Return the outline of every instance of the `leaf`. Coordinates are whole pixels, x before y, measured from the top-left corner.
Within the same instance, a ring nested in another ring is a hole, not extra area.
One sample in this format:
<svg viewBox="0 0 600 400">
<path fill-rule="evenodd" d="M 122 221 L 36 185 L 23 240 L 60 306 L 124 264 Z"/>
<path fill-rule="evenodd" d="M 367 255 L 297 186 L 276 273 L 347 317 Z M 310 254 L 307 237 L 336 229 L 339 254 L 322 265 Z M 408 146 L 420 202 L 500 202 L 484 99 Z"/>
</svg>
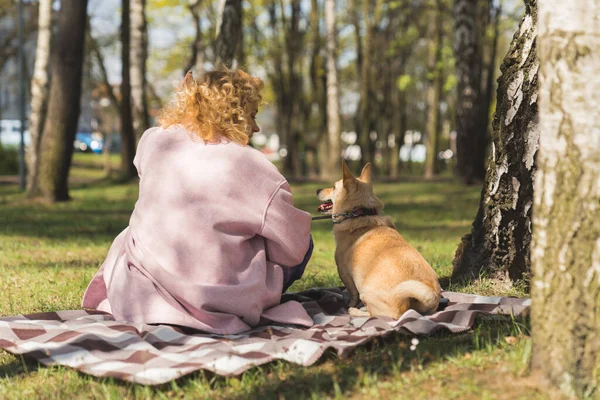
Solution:
<svg viewBox="0 0 600 400">
<path fill-rule="evenodd" d="M 402 74 L 404 75 L 400 75 L 397 79 L 397 85 L 399 90 L 404 92 L 413 81 L 413 79 L 410 75 Z"/>
</svg>

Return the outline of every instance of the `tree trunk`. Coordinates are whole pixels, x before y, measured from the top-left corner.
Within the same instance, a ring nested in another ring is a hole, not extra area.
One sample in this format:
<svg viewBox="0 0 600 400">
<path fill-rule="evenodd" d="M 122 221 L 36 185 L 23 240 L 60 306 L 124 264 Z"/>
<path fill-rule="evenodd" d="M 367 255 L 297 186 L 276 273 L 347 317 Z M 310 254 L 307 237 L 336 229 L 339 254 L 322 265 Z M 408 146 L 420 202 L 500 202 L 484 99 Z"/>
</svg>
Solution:
<svg viewBox="0 0 600 400">
<path fill-rule="evenodd" d="M 102 77 L 102 83 L 106 88 L 106 93 L 115 112 L 117 112 L 120 108 L 120 102 L 117 97 L 114 90 L 109 81 L 108 74 L 104 60 L 104 57 L 101 51 L 95 38 L 92 37 L 89 31 L 88 32 L 89 41 L 90 47 L 90 52 L 94 57 L 96 59 L 96 63 Z M 89 24 L 88 27 L 89 30 Z"/>
<path fill-rule="evenodd" d="M 485 84 L 481 89 L 480 96 L 481 100 L 480 113 L 480 117 L 481 135 L 477 137 L 481 140 L 476 142 L 474 153 L 473 162 L 474 180 L 464 180 L 467 184 L 472 182 L 484 180 L 486 171 L 485 167 L 488 157 L 487 151 L 490 140 L 490 114 L 494 92 L 494 81 L 498 42 L 503 0 L 501 0 L 496 8 L 493 11 L 495 17 L 491 18 L 491 4 L 487 6 L 487 11 L 490 15 L 485 25 L 492 25 L 492 42 L 490 48 L 490 54 L 489 61 L 485 69 Z M 483 61 L 481 66 L 483 67 Z"/>
<path fill-rule="evenodd" d="M 324 175 L 329 167 L 327 136 L 327 97 L 326 86 L 327 82 L 325 61 L 322 55 L 322 48 L 320 30 L 320 14 L 319 5 L 317 0 L 311 0 L 310 24 L 311 28 L 312 42 L 311 56 L 309 72 L 311 87 L 310 105 L 309 110 L 317 110 L 317 123 L 316 123 L 314 139 L 311 144 L 310 149 L 314 154 L 307 154 L 307 163 L 309 178 L 314 178 L 319 177 L 325 179 Z M 314 161 L 312 166 L 309 161 Z"/>
<path fill-rule="evenodd" d="M 567 6 L 557 1 L 539 2 L 540 86 L 540 130 L 543 134 L 540 140 L 535 181 L 532 258 L 533 279 L 532 290 L 532 331 L 533 343 L 532 366 L 568 395 L 580 398 L 597 398 L 600 393 L 600 263 L 600 110 L 598 106 L 600 99 L 600 24 L 600 9 L 587 1 L 573 1 Z"/>
<path fill-rule="evenodd" d="M 439 164 L 437 160 L 437 156 L 439 148 L 439 141 L 440 131 L 439 126 L 440 115 L 439 104 L 442 87 L 441 66 L 441 57 L 443 34 L 442 30 L 441 7 L 441 0 L 436 0 L 435 4 L 435 8 L 431 11 L 432 15 L 430 26 L 430 39 L 428 59 L 428 69 L 430 72 L 430 78 L 427 90 L 427 120 L 425 174 L 425 179 L 430 179 L 439 174 Z"/>
<path fill-rule="evenodd" d="M 370 135 L 371 129 L 372 108 L 369 100 L 371 91 L 371 56 L 373 51 L 372 46 L 374 31 L 374 25 L 370 17 L 371 11 L 371 0 L 362 0 L 362 16 L 365 23 L 365 31 L 364 38 L 362 42 L 362 59 L 360 63 L 360 99 L 358 107 L 359 119 L 358 143 L 361 149 L 361 161 L 363 165 L 372 161 L 371 156 L 373 152 L 373 142 Z"/>
<path fill-rule="evenodd" d="M 303 106 L 303 96 L 302 79 L 299 66 L 300 61 L 299 57 L 302 46 L 302 40 L 303 34 L 300 30 L 301 7 L 300 0 L 291 0 L 291 14 L 289 24 L 289 28 L 285 35 L 287 47 L 287 54 L 288 86 L 289 90 L 288 99 L 291 100 L 287 108 L 286 117 L 289 135 L 288 148 L 288 154 L 286 158 L 286 170 L 291 171 L 291 175 L 295 178 L 301 176 L 302 163 L 299 154 L 301 140 L 300 117 Z M 282 19 L 283 17 L 283 8 L 282 10 Z"/>
<path fill-rule="evenodd" d="M 40 147 L 41 135 L 43 131 L 47 108 L 50 82 L 49 69 L 49 65 L 51 50 L 51 41 L 52 33 L 51 29 L 52 15 L 52 0 L 40 0 L 39 5 L 38 30 L 34 71 L 31 86 L 31 107 L 29 121 L 30 143 L 27 162 L 28 166 L 27 187 L 28 196 L 33 197 L 39 195 L 38 179 L 40 154 Z"/>
<path fill-rule="evenodd" d="M 132 110 L 133 125 L 136 140 L 138 142 L 142 135 L 149 127 L 149 117 L 147 104 L 146 75 L 147 47 L 148 47 L 146 17 L 145 12 L 146 0 L 131 0 L 131 11 L 130 15 L 131 31 L 130 43 L 131 63 L 130 67 Z"/>
<path fill-rule="evenodd" d="M 45 199 L 52 202 L 69 200 L 68 183 L 68 176 L 71 163 L 74 142 L 80 111 L 80 103 L 84 54 L 85 32 L 87 23 L 86 12 L 87 0 L 62 0 L 57 23 L 56 48 L 52 58 L 52 80 L 48 102 L 48 109 L 40 146 L 44 151 L 40 153 L 39 176 L 39 185 L 41 193 Z"/>
<path fill-rule="evenodd" d="M 497 94 L 497 106 L 493 124 L 492 147 L 478 213 L 473 224 L 471 233 L 463 237 L 455 255 L 453 279 L 476 278 L 482 273 L 499 283 L 511 285 L 511 281 L 527 278 L 530 270 L 531 210 L 533 199 L 533 177 L 536 169 L 535 156 L 538 147 L 539 131 L 537 121 L 537 74 L 539 65 L 536 48 L 537 22 L 536 0 L 526 0 L 526 13 L 503 61 Z"/>
<path fill-rule="evenodd" d="M 226 0 L 221 13 L 219 26 L 217 27 L 216 54 L 215 64 L 218 69 L 224 66 L 231 68 L 235 57 L 239 54 L 241 44 L 239 39 L 242 31 L 242 0 Z"/>
<path fill-rule="evenodd" d="M 132 117 L 131 87 L 130 76 L 130 0 L 122 0 L 122 23 L 121 27 L 122 57 L 121 107 L 120 111 L 121 121 L 121 179 L 126 181 L 134 178 L 138 175 L 133 162 L 135 156 L 136 146 Z"/>
<path fill-rule="evenodd" d="M 110 159 L 112 143 L 112 139 L 113 133 L 111 128 L 107 128 L 104 137 L 104 145 L 103 149 L 104 163 L 103 171 L 106 178 L 110 178 L 112 173 L 112 164 Z"/>
<path fill-rule="evenodd" d="M 328 162 L 327 169 L 323 175 L 332 181 L 338 179 L 341 175 L 341 162 L 340 164 L 341 152 L 340 121 L 339 108 L 339 87 L 337 67 L 337 40 L 335 6 L 335 0 L 325 0 L 325 13 L 327 40 L 326 48 L 327 58 L 327 101 L 328 153 L 327 158 Z"/>
<path fill-rule="evenodd" d="M 288 149 L 289 133 L 285 121 L 285 113 L 288 102 L 289 104 L 287 82 L 285 78 L 283 58 L 283 51 L 284 45 L 281 44 L 281 37 L 286 28 L 279 29 L 277 14 L 277 7 L 274 0 L 268 2 L 267 9 L 269 16 L 269 22 L 273 35 L 272 41 L 270 47 L 269 55 L 272 61 L 273 70 L 270 75 L 271 84 L 275 94 L 277 109 L 275 124 L 280 143 L 279 145 L 280 149 Z M 286 170 L 286 157 L 283 155 L 282 166 L 284 175 L 290 172 Z"/>
<path fill-rule="evenodd" d="M 406 90 L 396 90 L 393 96 L 393 101 L 395 112 L 394 125 L 398 127 L 394 129 L 394 141 L 390 153 L 390 178 L 394 179 L 399 176 L 400 159 L 399 155 L 400 149 L 404 143 L 404 138 L 407 128 L 407 117 Z"/>
<path fill-rule="evenodd" d="M 104 145 L 103 149 L 104 161 L 104 174 L 106 178 L 110 178 L 112 174 L 112 167 L 110 158 L 113 136 L 115 129 L 115 117 L 113 113 L 118 114 L 121 107 L 121 104 L 117 97 L 113 88 L 109 81 L 108 74 L 105 64 L 103 55 L 95 38 L 92 36 L 90 31 L 88 29 L 88 42 L 90 46 L 90 52 L 96 60 L 96 63 L 102 78 L 101 82 L 106 88 L 106 94 L 114 111 L 109 113 L 106 108 L 103 113 L 105 117 L 102 122 L 102 129 L 104 136 Z M 107 123 L 106 119 L 106 115 L 110 115 L 110 124 Z"/>
<path fill-rule="evenodd" d="M 481 85 L 482 55 L 480 43 L 481 37 L 485 30 L 481 33 L 479 28 L 482 24 L 477 20 L 478 9 L 471 0 L 455 0 L 453 10 L 455 22 L 455 33 L 454 48 L 457 79 L 456 127 L 457 135 L 457 172 L 466 184 L 471 184 L 479 180 L 483 180 L 485 173 L 485 158 L 479 153 L 485 153 L 485 146 L 480 146 L 485 140 L 487 126 L 482 126 L 483 120 L 480 114 L 487 112 L 481 104 Z"/>
<path fill-rule="evenodd" d="M 204 41 L 202 33 L 200 10 L 202 4 L 200 0 L 191 0 L 188 8 L 193 17 L 195 29 L 195 38 L 191 46 L 191 56 L 187 67 L 184 72 L 184 76 L 188 71 L 192 70 L 200 76 L 204 74 Z"/>
<path fill-rule="evenodd" d="M 278 73 L 278 111 L 281 119 L 282 129 L 280 136 L 287 153 L 283 160 L 283 173 L 294 178 L 301 176 L 302 164 L 299 153 L 302 140 L 301 135 L 301 123 L 305 107 L 302 81 L 300 52 L 303 44 L 304 31 L 300 30 L 301 7 L 300 0 L 291 0 L 291 11 L 289 19 L 285 16 L 283 2 L 279 2 L 280 19 L 282 26 L 282 35 L 284 39 L 285 55 L 285 72 L 283 62 L 283 50 L 278 54 L 275 62 Z M 276 22 L 272 22 L 272 26 L 276 27 Z M 274 35 L 277 31 L 274 27 Z M 272 19 L 276 17 L 272 14 Z"/>
</svg>

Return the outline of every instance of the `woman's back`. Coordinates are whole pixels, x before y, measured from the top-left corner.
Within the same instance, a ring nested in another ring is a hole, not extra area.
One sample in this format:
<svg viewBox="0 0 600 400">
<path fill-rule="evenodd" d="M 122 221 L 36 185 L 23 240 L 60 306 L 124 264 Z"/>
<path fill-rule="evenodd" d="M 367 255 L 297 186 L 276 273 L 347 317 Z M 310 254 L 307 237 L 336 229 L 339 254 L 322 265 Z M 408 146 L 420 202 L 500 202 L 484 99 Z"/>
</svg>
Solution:
<svg viewBox="0 0 600 400">
<path fill-rule="evenodd" d="M 97 278 L 104 280 L 105 296 L 98 296 L 92 281 L 84 299 L 84 306 L 110 312 L 117 318 L 147 323 L 166 323 L 188 326 L 215 333 L 236 333 L 257 325 L 265 310 L 278 306 L 283 284 L 282 266 L 293 266 L 300 263 L 308 249 L 310 237 L 310 215 L 293 207 L 288 182 L 258 150 L 226 141 L 210 144 L 192 138 L 183 128 L 175 126 L 168 129 L 154 128 L 146 132 L 140 142 L 135 160 L 140 177 L 140 194 L 128 227 L 114 242 Z M 281 322 L 312 324 L 299 305 L 288 304 Z"/>
</svg>

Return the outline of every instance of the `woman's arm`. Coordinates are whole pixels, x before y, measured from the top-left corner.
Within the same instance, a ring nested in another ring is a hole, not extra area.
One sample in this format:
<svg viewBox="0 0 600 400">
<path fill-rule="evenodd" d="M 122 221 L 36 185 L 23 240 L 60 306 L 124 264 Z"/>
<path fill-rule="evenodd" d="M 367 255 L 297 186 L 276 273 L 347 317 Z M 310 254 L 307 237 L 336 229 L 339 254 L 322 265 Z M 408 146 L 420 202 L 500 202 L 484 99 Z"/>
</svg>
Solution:
<svg viewBox="0 0 600 400">
<path fill-rule="evenodd" d="M 311 218 L 310 214 L 293 206 L 291 190 L 287 181 L 283 181 L 272 195 L 266 207 L 263 217 L 262 229 L 260 234 L 265 238 L 266 244 L 267 257 L 270 261 L 285 267 L 298 266 L 302 263 L 311 247 L 311 238 L 310 234 Z"/>
</svg>

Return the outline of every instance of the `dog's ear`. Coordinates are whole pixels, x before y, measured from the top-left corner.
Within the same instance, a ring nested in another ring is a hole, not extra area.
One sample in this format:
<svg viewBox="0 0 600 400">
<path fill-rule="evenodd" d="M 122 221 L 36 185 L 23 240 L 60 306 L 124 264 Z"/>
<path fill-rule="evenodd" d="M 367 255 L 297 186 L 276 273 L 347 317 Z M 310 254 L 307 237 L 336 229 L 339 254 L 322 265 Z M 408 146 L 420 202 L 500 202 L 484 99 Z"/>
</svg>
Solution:
<svg viewBox="0 0 600 400">
<path fill-rule="evenodd" d="M 367 163 L 363 168 L 360 176 L 359 179 L 360 180 L 365 183 L 371 183 L 372 170 L 371 163 Z"/>
<path fill-rule="evenodd" d="M 354 181 L 355 179 L 351 172 L 347 166 L 344 160 L 342 160 L 343 180 L 343 184 L 346 185 L 346 184 Z"/>
</svg>

